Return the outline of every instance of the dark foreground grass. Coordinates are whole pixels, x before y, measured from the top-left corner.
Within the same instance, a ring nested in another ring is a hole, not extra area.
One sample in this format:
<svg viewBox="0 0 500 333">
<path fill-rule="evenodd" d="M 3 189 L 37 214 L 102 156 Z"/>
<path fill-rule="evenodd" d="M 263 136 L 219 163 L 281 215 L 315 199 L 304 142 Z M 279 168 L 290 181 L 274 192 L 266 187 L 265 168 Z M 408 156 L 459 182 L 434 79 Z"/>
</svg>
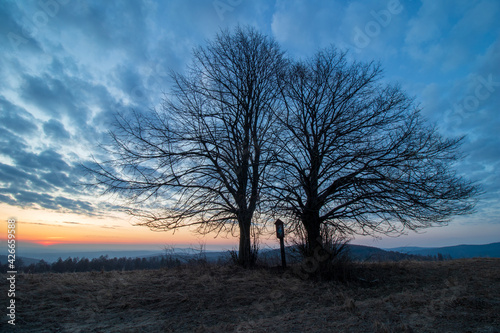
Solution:
<svg viewBox="0 0 500 333">
<path fill-rule="evenodd" d="M 412 262 L 359 264 L 355 272 L 364 279 L 348 283 L 303 281 L 290 271 L 263 269 L 246 270 L 231 266 L 210 266 L 184 267 L 168 270 L 50 274 L 18 274 L 16 289 L 16 332 L 23 332 L 500 332 L 500 259 L 472 259 L 441 262 Z M 5 332 L 11 329 L 4 314 L 1 327 Z"/>
</svg>

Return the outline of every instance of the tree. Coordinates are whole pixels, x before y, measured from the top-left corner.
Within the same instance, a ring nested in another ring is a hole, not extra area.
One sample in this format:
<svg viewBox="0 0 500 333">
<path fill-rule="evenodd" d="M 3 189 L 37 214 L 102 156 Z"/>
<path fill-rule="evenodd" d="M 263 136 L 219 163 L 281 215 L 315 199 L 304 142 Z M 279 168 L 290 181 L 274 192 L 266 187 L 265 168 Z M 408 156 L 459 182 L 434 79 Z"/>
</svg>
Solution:
<svg viewBox="0 0 500 333">
<path fill-rule="evenodd" d="M 195 49 L 193 62 L 186 75 L 173 73 L 174 88 L 170 96 L 166 96 L 162 109 L 146 114 L 133 112 L 131 116 L 117 115 L 114 130 L 110 133 L 111 143 L 106 149 L 111 159 L 96 164 L 88 169 L 95 177 L 94 185 L 102 187 L 105 192 L 117 193 L 128 197 L 133 204 L 149 205 L 144 209 L 131 209 L 130 213 L 142 218 L 140 224 L 156 230 L 174 229 L 184 226 L 197 225 L 199 232 L 218 232 L 239 230 L 239 261 L 243 266 L 251 263 L 251 228 L 253 219 L 265 195 L 262 191 L 267 170 L 274 157 L 273 117 L 279 104 L 278 78 L 285 67 L 285 61 L 277 43 L 252 29 L 237 28 L 234 33 L 223 31 L 205 47 Z"/>
<path fill-rule="evenodd" d="M 397 86 L 382 84 L 380 66 L 373 63 L 348 62 L 346 54 L 331 48 L 317 53 L 312 59 L 291 65 L 282 85 L 281 92 L 287 114 L 279 118 L 284 129 L 275 182 L 275 195 L 282 213 L 289 215 L 294 223 L 292 228 L 304 228 L 307 234 L 307 243 L 311 251 L 316 247 L 323 225 L 341 234 L 357 233 L 366 234 L 399 232 L 445 223 L 452 215 L 469 213 L 474 205 L 472 198 L 480 191 L 475 185 L 456 175 L 451 166 L 461 157 L 458 152 L 462 138 L 447 139 L 442 137 L 433 126 L 427 125 L 414 102 Z"/>
</svg>

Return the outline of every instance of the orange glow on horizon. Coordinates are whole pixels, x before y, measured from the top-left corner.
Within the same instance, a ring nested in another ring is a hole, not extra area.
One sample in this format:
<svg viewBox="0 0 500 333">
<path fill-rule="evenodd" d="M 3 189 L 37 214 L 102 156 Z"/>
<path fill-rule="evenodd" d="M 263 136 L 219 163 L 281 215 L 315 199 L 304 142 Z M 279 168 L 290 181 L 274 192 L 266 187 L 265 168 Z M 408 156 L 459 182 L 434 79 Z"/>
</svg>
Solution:
<svg viewBox="0 0 500 333">
<path fill-rule="evenodd" d="M 33 209 L 21 209 L 0 203 L 1 212 L 0 221 L 0 240 L 7 240 L 7 219 L 16 218 L 16 240 L 25 243 L 31 243 L 49 247 L 68 244 L 83 245 L 100 245 L 104 244 L 121 245 L 157 245 L 170 246 L 178 244 L 191 244 L 195 246 L 201 244 L 221 246 L 234 246 L 237 242 L 237 238 L 220 236 L 216 238 L 212 235 L 203 236 L 193 232 L 189 229 L 182 228 L 175 231 L 157 232 L 144 227 L 133 225 L 127 215 L 120 218 L 95 218 L 78 216 L 73 214 L 56 213 L 48 211 L 47 212 Z M 2 208 L 11 208 L 5 210 Z"/>
<path fill-rule="evenodd" d="M 45 246 L 49 246 L 57 244 L 61 244 L 62 243 L 51 241 L 39 241 L 34 243 Z"/>
<path fill-rule="evenodd" d="M 20 221 L 17 226 L 16 240 L 23 242 L 37 243 L 44 246 L 70 244 L 86 244 L 90 245 L 95 244 L 166 244 L 178 244 L 197 243 L 197 239 L 196 235 L 189 231 L 179 230 L 172 234 L 172 232 L 155 232 L 143 227 L 129 226 L 107 230 L 101 226 L 91 225 L 59 225 L 25 222 Z M 204 239 L 207 243 L 213 244 L 234 243 L 234 238 L 223 238 L 215 239 L 209 236 Z"/>
</svg>

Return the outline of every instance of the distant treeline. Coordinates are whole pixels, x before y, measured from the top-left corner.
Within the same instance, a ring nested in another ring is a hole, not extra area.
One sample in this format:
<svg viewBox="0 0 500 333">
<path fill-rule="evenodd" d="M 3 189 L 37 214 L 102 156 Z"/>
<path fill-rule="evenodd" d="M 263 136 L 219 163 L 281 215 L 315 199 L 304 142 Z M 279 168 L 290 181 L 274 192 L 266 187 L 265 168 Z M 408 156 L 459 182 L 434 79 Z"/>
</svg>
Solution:
<svg viewBox="0 0 500 333">
<path fill-rule="evenodd" d="M 188 255 L 182 256 L 168 255 L 145 258 L 136 258 L 118 257 L 110 258 L 107 255 L 92 259 L 84 258 L 68 258 L 64 260 L 60 257 L 56 262 L 50 263 L 43 260 L 28 265 L 24 265 L 21 258 L 16 259 L 16 269 L 18 272 L 31 273 L 56 273 L 79 272 L 102 271 L 125 271 L 170 268 L 186 265 L 204 263 L 208 262 L 206 257 L 201 253 L 197 255 Z M 429 255 L 425 256 L 419 255 L 411 255 L 393 252 L 383 251 L 372 253 L 362 253 L 358 250 L 348 256 L 356 261 L 399 261 L 404 260 L 427 261 L 440 261 L 452 259 L 450 255 L 444 255 L 440 253 L 436 256 Z M 259 259 L 260 264 L 269 266 L 271 261 L 267 256 L 263 255 Z M 3 272 L 10 271 L 9 262 L 0 266 Z M 291 263 L 302 261 L 292 256 L 289 258 Z M 218 263 L 225 262 L 221 258 Z"/>
<path fill-rule="evenodd" d="M 397 252 L 389 251 L 380 251 L 373 253 L 366 253 L 364 254 L 354 253 L 351 255 L 351 259 L 363 262 L 388 262 L 392 261 L 396 262 L 401 261 L 444 261 L 454 259 L 448 254 L 443 254 L 439 253 L 436 255 L 427 255 L 409 254 Z"/>
<path fill-rule="evenodd" d="M 50 263 L 43 260 L 29 265 L 24 265 L 21 258 L 16 260 L 16 269 L 18 272 L 33 273 L 42 273 L 51 272 L 56 273 L 77 272 L 100 271 L 106 271 L 121 270 L 125 271 L 167 268 L 177 267 L 186 262 L 180 260 L 171 256 L 158 256 L 147 258 L 128 258 L 124 257 L 120 258 L 109 258 L 107 255 L 89 260 L 88 258 L 68 258 L 64 260 L 60 257 L 56 262 Z M 10 271 L 8 262 L 2 266 L 2 272 Z M 187 261 L 188 263 L 203 260 L 199 258 L 194 258 Z"/>
</svg>

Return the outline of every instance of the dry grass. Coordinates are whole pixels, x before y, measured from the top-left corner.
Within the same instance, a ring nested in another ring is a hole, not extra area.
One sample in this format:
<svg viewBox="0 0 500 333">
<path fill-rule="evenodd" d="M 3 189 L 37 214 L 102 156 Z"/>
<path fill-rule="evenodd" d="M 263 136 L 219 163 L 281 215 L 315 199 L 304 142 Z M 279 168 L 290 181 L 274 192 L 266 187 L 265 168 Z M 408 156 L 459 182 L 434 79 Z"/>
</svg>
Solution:
<svg viewBox="0 0 500 333">
<path fill-rule="evenodd" d="M 19 274 L 17 280 L 17 310 L 16 331 L 23 332 L 500 332 L 500 259 L 474 259 L 443 262 L 411 262 L 362 264 L 357 271 L 371 282 L 342 284 L 337 282 L 320 282 L 304 281 L 289 273 L 262 269 L 246 270 L 229 266 L 212 266 L 188 267 L 166 270 L 121 272 L 49 274 Z"/>
</svg>

